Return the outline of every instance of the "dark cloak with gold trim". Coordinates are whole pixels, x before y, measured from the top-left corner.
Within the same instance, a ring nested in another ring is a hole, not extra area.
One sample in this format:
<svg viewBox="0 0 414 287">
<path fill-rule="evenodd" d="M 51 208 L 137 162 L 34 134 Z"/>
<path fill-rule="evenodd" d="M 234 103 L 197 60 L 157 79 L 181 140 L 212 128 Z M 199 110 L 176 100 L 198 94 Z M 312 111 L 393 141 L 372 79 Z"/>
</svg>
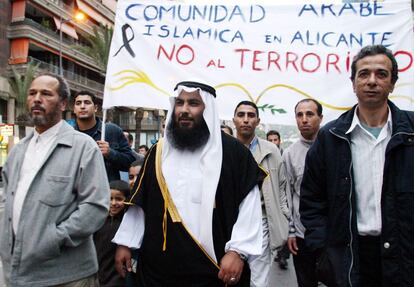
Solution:
<svg viewBox="0 0 414 287">
<path fill-rule="evenodd" d="M 145 211 L 145 231 L 139 255 L 139 260 L 137 274 L 139 287 L 147 287 L 177 286 L 184 287 L 212 287 L 226 286 L 218 277 L 219 267 L 205 252 L 186 230 L 185 223 L 173 222 L 170 213 L 165 213 L 165 203 L 156 174 L 156 157 L 157 149 L 155 144 L 149 152 L 134 187 L 130 203 L 139 205 Z M 259 167 L 248 149 L 232 137 L 222 133 L 223 158 L 221 172 L 215 199 L 215 207 L 213 213 L 213 239 L 216 258 L 219 263 L 225 252 L 225 245 L 231 238 L 232 229 L 238 217 L 239 205 L 254 186 L 261 183 L 266 175 Z M 243 272 L 238 284 L 233 286 L 250 286 L 250 271 L 246 263 Z M 166 229 L 162 226 L 166 220 Z"/>
</svg>

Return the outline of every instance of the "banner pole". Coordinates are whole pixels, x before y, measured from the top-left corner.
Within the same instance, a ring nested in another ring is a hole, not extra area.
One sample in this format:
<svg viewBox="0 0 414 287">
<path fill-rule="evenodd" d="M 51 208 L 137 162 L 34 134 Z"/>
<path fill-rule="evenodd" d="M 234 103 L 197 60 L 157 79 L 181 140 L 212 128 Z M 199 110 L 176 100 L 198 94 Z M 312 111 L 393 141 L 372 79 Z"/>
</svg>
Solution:
<svg viewBox="0 0 414 287">
<path fill-rule="evenodd" d="M 105 139 L 105 135 L 106 127 L 105 122 L 106 124 L 107 110 L 108 109 L 103 109 L 103 113 L 102 126 L 101 141 L 104 141 Z"/>
</svg>

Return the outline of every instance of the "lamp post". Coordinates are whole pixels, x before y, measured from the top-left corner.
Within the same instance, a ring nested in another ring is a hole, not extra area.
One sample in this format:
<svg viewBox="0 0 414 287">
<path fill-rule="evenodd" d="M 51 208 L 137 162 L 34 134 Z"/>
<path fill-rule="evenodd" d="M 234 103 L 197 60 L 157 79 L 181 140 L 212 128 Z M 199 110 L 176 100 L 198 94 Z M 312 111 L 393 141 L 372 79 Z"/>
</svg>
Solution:
<svg viewBox="0 0 414 287">
<path fill-rule="evenodd" d="M 82 14 L 84 13 L 77 11 L 79 12 L 76 12 L 74 17 L 73 18 L 65 19 L 62 18 L 62 15 L 60 15 L 59 21 L 59 76 L 63 77 L 62 51 L 63 38 L 62 29 L 63 24 L 70 22 L 73 20 L 80 22 L 85 19 L 85 14 Z"/>
</svg>

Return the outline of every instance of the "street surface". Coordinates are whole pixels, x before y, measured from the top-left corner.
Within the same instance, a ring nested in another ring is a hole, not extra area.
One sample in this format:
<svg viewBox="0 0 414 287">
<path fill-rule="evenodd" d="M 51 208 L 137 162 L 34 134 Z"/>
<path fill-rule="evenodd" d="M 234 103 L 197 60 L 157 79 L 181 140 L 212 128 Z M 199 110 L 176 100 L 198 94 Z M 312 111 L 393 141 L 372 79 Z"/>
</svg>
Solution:
<svg viewBox="0 0 414 287">
<path fill-rule="evenodd" d="M 275 262 L 271 267 L 270 282 L 269 286 L 274 287 L 297 287 L 296 275 L 295 272 L 293 264 L 292 255 L 288 260 L 288 269 L 284 270 L 279 267 L 278 263 Z"/>
</svg>

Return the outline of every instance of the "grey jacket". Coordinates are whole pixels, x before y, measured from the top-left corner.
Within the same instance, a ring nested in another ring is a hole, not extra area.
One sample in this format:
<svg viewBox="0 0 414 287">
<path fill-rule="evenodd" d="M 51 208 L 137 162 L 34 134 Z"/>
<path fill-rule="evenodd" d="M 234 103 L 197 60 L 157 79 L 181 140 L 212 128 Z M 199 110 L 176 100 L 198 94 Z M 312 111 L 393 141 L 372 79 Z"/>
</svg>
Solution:
<svg viewBox="0 0 414 287">
<path fill-rule="evenodd" d="M 305 229 L 300 220 L 299 206 L 300 198 L 300 187 L 302 180 L 304 170 L 305 162 L 306 155 L 309 149 L 313 142 L 306 140 L 301 136 L 299 140 L 287 148 L 282 156 L 284 163 L 286 166 L 287 176 L 290 187 L 291 196 L 288 200 L 288 202 L 291 202 L 290 207 L 292 216 L 289 225 L 290 223 L 289 237 L 297 237 L 304 238 Z"/>
<path fill-rule="evenodd" d="M 276 145 L 265 140 L 258 138 L 258 144 L 253 153 L 253 155 L 256 160 L 270 175 L 264 180 L 261 191 L 263 198 L 269 227 L 270 247 L 272 253 L 284 245 L 288 237 L 288 219 L 290 216 L 290 211 L 287 202 L 287 192 L 289 193 L 287 181 L 285 171 L 280 152 Z"/>
<path fill-rule="evenodd" d="M 21 167 L 27 147 L 33 134 L 31 133 L 12 149 L 3 170 L 5 205 L 4 217 L 0 224 L 0 254 L 3 264 L 4 274 L 10 286 L 47 286 L 60 284 L 80 279 L 91 275 L 97 272 L 98 266 L 92 235 L 103 223 L 107 215 L 109 204 L 109 187 L 102 155 L 93 139 L 86 135 L 76 131 L 64 121 L 59 131 L 56 139 L 29 188 L 22 209 L 17 234 L 13 237 L 12 220 L 14 195 L 17 188 Z"/>
</svg>

